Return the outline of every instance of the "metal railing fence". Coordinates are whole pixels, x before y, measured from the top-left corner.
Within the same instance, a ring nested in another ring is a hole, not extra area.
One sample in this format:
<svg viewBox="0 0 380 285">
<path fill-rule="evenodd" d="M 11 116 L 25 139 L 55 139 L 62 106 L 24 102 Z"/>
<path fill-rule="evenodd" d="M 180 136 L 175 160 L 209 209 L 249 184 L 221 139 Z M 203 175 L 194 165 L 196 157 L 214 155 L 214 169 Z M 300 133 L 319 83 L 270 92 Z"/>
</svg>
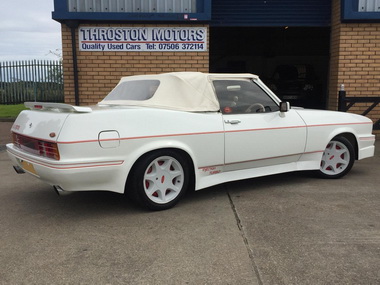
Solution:
<svg viewBox="0 0 380 285">
<path fill-rule="evenodd" d="M 364 116 L 365 116 L 372 111 L 375 107 L 379 105 L 380 101 L 380 97 L 348 97 L 346 96 L 346 92 L 344 89 L 344 85 L 342 84 L 339 92 L 338 93 L 338 111 L 341 111 L 346 112 L 357 103 L 370 103 L 371 105 L 366 107 L 366 109 L 360 114 Z M 372 128 L 375 130 L 380 130 L 380 119 L 376 118 Z"/>
<path fill-rule="evenodd" d="M 28 61 L 12 61 L 0 62 L 0 104 L 19 104 L 28 101 L 57 102 L 63 102 L 64 98 L 63 89 L 63 75 L 62 62 L 60 61 L 46 60 L 32 60 Z"/>
</svg>

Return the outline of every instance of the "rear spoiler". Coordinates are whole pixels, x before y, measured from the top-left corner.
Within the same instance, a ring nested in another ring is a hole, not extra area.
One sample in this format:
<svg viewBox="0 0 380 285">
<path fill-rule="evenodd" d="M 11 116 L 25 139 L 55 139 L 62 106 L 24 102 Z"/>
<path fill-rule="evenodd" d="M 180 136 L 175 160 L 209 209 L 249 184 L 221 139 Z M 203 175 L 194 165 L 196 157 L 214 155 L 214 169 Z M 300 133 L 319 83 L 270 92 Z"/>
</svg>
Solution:
<svg viewBox="0 0 380 285">
<path fill-rule="evenodd" d="M 35 102 L 25 102 L 24 105 L 32 110 L 48 110 L 60 112 L 67 112 L 88 113 L 93 111 L 90 107 L 85 107 L 75 106 L 67 104 L 59 103 L 36 102 Z"/>
</svg>

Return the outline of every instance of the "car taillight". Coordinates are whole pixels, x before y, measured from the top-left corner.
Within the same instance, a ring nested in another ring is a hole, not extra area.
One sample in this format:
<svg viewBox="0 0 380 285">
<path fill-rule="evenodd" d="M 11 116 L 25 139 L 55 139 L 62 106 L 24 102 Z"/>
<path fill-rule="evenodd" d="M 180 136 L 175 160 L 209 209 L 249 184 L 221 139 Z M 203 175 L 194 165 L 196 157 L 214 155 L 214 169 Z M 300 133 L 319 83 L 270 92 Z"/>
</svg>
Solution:
<svg viewBox="0 0 380 285">
<path fill-rule="evenodd" d="M 40 141 L 38 141 L 39 151 L 40 155 L 43 156 L 54 159 L 59 160 L 60 158 L 60 157 L 57 144 L 55 143 Z"/>
<path fill-rule="evenodd" d="M 57 143 L 52 142 L 44 141 L 14 133 L 12 133 L 13 141 L 14 145 L 19 148 L 31 153 L 45 157 L 57 160 L 61 159 L 60 158 L 60 156 Z"/>
<path fill-rule="evenodd" d="M 20 136 L 16 135 L 18 134 L 12 133 L 13 144 L 18 147 L 20 148 L 20 144 L 18 138 Z"/>
</svg>

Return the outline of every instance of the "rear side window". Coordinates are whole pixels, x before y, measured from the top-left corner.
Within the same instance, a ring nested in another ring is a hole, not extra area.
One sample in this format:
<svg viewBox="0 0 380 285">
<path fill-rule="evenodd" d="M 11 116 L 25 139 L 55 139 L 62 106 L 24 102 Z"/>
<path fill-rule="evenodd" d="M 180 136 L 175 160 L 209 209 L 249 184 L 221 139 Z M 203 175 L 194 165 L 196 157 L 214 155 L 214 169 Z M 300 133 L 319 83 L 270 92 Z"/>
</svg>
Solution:
<svg viewBox="0 0 380 285">
<path fill-rule="evenodd" d="M 238 114 L 255 113 L 274 112 L 279 110 L 278 106 L 268 94 L 263 90 L 252 80 L 242 80 L 214 80 L 213 83 L 215 91 L 219 101 L 222 113 L 227 114 Z"/>
<path fill-rule="evenodd" d="M 160 80 L 138 80 L 134 81 L 127 81 L 123 82 L 118 85 L 105 97 L 104 101 L 117 100 L 132 100 L 143 101 L 152 98 L 160 84 Z"/>
</svg>

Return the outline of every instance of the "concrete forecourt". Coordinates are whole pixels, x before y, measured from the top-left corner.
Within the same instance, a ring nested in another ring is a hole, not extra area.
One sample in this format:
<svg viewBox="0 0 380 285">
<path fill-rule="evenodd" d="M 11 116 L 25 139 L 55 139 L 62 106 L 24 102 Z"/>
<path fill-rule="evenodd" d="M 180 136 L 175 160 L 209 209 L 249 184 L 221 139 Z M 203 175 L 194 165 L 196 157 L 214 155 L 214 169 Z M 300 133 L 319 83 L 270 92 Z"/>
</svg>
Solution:
<svg viewBox="0 0 380 285">
<path fill-rule="evenodd" d="M 3 145 L 10 141 L 9 132 L 12 122 L 0 122 L 0 202 L 1 246 L 0 262 L 2 266 L 0 278 L 2 284 L 189 284 L 380 284 L 380 274 L 378 268 L 380 261 L 380 176 L 380 143 L 376 142 L 375 157 L 357 162 L 349 174 L 342 179 L 330 180 L 310 178 L 311 173 L 294 173 L 227 183 L 187 195 L 174 209 L 158 212 L 148 212 L 134 206 L 119 194 L 103 192 L 80 192 L 58 197 L 48 185 L 26 175 L 16 175 Z"/>
</svg>

